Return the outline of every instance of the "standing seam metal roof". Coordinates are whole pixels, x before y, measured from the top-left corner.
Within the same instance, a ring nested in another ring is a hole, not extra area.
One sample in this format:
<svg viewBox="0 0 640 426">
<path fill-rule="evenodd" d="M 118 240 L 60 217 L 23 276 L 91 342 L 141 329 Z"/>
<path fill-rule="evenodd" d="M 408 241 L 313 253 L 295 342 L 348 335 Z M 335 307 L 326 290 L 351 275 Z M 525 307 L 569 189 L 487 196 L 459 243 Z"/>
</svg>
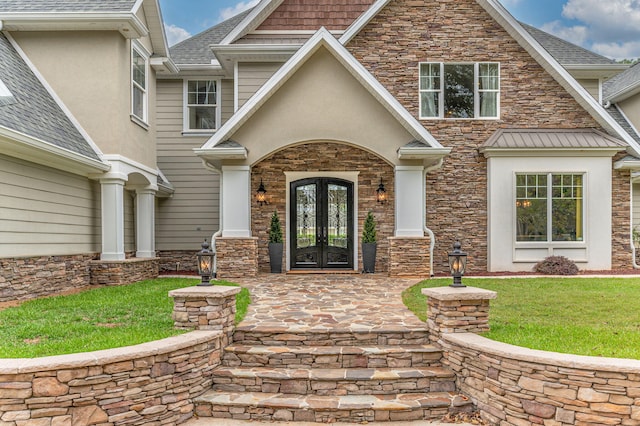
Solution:
<svg viewBox="0 0 640 426">
<path fill-rule="evenodd" d="M 488 148 L 493 149 L 586 149 L 617 148 L 624 149 L 627 145 L 622 141 L 593 129 L 525 129 L 518 128 L 514 129 L 500 129 L 493 134 L 481 147 L 483 150 Z"/>
<path fill-rule="evenodd" d="M 98 155 L 25 62 L 4 35 L 0 33 L 0 78 L 14 97 L 15 102 L 0 106 L 0 126 L 2 126 L 95 160 L 100 160 Z"/>
</svg>

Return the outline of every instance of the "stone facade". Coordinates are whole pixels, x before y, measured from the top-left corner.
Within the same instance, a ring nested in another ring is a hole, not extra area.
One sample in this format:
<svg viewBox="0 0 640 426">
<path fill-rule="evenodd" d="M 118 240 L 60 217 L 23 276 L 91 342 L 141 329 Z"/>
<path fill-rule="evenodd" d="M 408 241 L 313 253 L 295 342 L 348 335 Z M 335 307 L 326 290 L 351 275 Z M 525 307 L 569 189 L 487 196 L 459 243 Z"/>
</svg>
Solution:
<svg viewBox="0 0 640 426">
<path fill-rule="evenodd" d="M 392 277 L 414 277 L 429 278 L 431 274 L 430 265 L 430 239 L 427 237 L 423 238 L 417 237 L 412 238 L 402 237 L 391 237 L 389 240 L 389 275 Z"/>
<path fill-rule="evenodd" d="M 90 273 L 89 262 L 99 256 L 95 254 L 82 254 L 67 256 L 50 256 L 23 258 L 8 258 L 0 259 L 0 302 L 24 300 L 47 296 L 90 286 Z"/>
<path fill-rule="evenodd" d="M 497 129 L 505 127 L 538 128 L 600 128 L 596 121 L 475 1 L 446 0 L 435 2 L 418 2 L 411 0 L 396 0 L 388 4 L 346 47 L 386 88 L 415 118 L 419 117 L 418 74 L 420 62 L 499 62 L 501 75 L 500 120 L 421 120 L 421 122 L 442 145 L 453 149 L 445 159 L 443 168 L 427 174 L 427 225 L 436 233 L 436 245 L 434 264 L 435 272 L 447 272 L 446 253 L 457 239 L 469 253 L 468 272 L 487 271 L 487 161 L 477 150 Z M 628 191 L 620 193 L 620 197 L 628 200 Z"/>
<path fill-rule="evenodd" d="M 631 202 L 629 194 L 631 193 L 631 182 L 629 170 L 614 170 L 613 175 L 613 182 L 612 195 L 613 199 L 612 208 L 612 269 L 632 269 L 632 253 L 630 245 Z"/>
<path fill-rule="evenodd" d="M 130 258 L 123 261 L 109 261 L 95 260 L 90 263 L 91 273 L 91 285 L 118 285 L 127 284 L 144 280 L 157 278 L 159 273 L 159 258 Z"/>
<path fill-rule="evenodd" d="M 159 259 L 159 272 L 172 272 L 176 273 L 183 272 L 192 272 L 197 273 L 197 259 L 196 255 L 200 248 L 195 246 L 193 250 L 158 251 L 157 255 Z"/>
<path fill-rule="evenodd" d="M 256 276 L 258 272 L 258 260 L 257 256 L 258 242 L 258 238 L 222 238 L 218 237 L 216 241 L 217 277 L 223 279 L 229 278 L 250 277 Z"/>
<path fill-rule="evenodd" d="M 130 347 L 80 354 L 30 359 L 1 359 L 0 365 L 0 422 L 3 426 L 130 425 L 169 424 L 180 424 L 193 416 L 193 400 L 212 386 L 212 371 L 221 361 L 220 331 L 197 331 L 183 335 Z"/>
<path fill-rule="evenodd" d="M 310 172 L 317 171 L 319 175 L 326 171 L 341 172 L 358 172 L 358 235 L 353 238 L 360 244 L 363 225 L 367 212 L 372 211 L 377 222 L 378 254 L 375 271 L 388 272 L 388 238 L 392 236 L 394 231 L 394 168 L 379 157 L 372 153 L 346 144 L 319 141 L 292 146 L 275 153 L 253 166 L 251 188 L 258 188 L 261 178 L 267 187 L 269 204 L 262 206 L 254 205 L 252 209 L 252 234 L 258 237 L 258 262 L 260 271 L 269 272 L 268 243 L 268 233 L 271 215 L 274 210 L 278 211 L 283 228 L 288 225 L 284 221 L 287 206 L 286 193 L 287 193 L 285 172 Z M 388 199 L 385 205 L 376 202 L 376 191 L 381 178 L 384 182 Z M 358 270 L 362 270 L 362 260 L 358 259 Z"/>
</svg>

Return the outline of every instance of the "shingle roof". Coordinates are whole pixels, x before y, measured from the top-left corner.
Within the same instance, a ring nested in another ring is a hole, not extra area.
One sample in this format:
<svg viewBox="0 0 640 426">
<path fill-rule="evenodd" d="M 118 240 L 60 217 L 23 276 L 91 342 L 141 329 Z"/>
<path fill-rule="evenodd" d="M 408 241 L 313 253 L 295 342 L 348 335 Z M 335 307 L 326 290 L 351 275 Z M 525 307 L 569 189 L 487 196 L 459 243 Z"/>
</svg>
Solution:
<svg viewBox="0 0 640 426">
<path fill-rule="evenodd" d="M 212 60 L 216 59 L 213 53 L 209 47 L 210 45 L 220 43 L 229 32 L 230 32 L 249 14 L 252 8 L 221 23 L 175 45 L 170 48 L 170 56 L 176 64 L 210 64 Z"/>
<path fill-rule="evenodd" d="M 630 136 L 636 140 L 636 142 L 640 143 L 640 136 L 637 132 L 633 126 L 625 117 L 621 112 L 617 106 L 618 105 L 612 105 L 605 109 L 609 114 Z"/>
<path fill-rule="evenodd" d="M 4 35 L 0 32 L 0 78 L 14 97 L 15 102 L 0 106 L 0 125 L 7 128 L 71 151 L 92 159 L 101 160 L 97 154 L 23 60 Z"/>
<path fill-rule="evenodd" d="M 18 13 L 16 12 L 33 13 L 43 13 L 48 12 L 52 13 L 61 12 L 127 12 L 132 10 L 136 0 L 76 0 L 72 1 L 54 0 L 0 0 L 0 13 L 5 12 Z"/>
<path fill-rule="evenodd" d="M 596 130 L 588 129 L 500 129 L 493 134 L 481 147 L 481 151 L 489 149 L 579 149 L 618 148 L 623 149 L 628 146 L 624 142 Z"/>
<path fill-rule="evenodd" d="M 576 45 L 529 25 L 520 22 L 524 29 L 546 50 L 563 66 L 570 65 L 600 65 L 615 64 L 615 61 Z"/>
<path fill-rule="evenodd" d="M 626 90 L 640 85 L 640 62 L 635 64 L 623 72 L 604 82 L 603 87 L 603 97 L 606 102 L 608 100 L 615 95 L 623 92 Z"/>
</svg>

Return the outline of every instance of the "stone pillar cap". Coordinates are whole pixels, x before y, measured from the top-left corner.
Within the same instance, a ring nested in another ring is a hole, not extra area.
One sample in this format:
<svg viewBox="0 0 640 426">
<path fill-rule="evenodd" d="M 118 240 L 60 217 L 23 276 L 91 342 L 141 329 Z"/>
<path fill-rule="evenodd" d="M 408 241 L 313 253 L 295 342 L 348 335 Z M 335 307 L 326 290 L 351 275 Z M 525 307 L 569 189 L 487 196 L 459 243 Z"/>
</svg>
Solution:
<svg viewBox="0 0 640 426">
<path fill-rule="evenodd" d="M 237 286 L 214 286 L 195 286 L 172 290 L 168 293 L 170 297 L 178 297 L 195 298 L 199 297 L 210 298 L 220 298 L 234 295 L 240 292 L 242 288 Z"/>
<path fill-rule="evenodd" d="M 480 288 L 470 287 L 455 288 L 450 286 L 443 287 L 427 288 L 422 289 L 422 294 L 428 297 L 431 297 L 438 300 L 474 300 L 497 299 L 497 294 L 496 292 Z"/>
</svg>

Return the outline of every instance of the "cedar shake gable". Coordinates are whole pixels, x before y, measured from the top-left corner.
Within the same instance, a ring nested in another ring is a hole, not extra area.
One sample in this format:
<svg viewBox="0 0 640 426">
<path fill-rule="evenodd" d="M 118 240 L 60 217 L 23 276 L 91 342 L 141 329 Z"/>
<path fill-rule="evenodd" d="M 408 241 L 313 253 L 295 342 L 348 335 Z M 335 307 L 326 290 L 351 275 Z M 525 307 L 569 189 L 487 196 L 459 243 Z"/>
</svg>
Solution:
<svg viewBox="0 0 640 426">
<path fill-rule="evenodd" d="M 344 30 L 348 27 L 363 13 L 371 6 L 374 0 L 284 0 L 280 6 L 268 17 L 264 20 L 257 30 L 281 31 L 302 30 L 308 30 L 315 31 L 322 27 L 331 30 Z"/>
</svg>

